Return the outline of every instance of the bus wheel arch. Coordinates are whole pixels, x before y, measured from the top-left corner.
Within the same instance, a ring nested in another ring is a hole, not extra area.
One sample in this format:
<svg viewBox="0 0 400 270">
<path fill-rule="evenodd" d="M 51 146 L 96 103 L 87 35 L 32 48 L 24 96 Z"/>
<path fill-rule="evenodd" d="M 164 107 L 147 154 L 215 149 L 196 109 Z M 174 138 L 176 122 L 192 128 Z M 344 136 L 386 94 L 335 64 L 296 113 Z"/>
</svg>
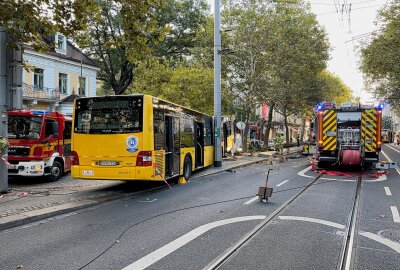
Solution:
<svg viewBox="0 0 400 270">
<path fill-rule="evenodd" d="M 183 176 L 187 182 L 188 178 L 189 179 L 192 174 L 192 158 L 190 154 L 186 154 L 185 159 L 184 157 L 183 168 Z"/>
</svg>

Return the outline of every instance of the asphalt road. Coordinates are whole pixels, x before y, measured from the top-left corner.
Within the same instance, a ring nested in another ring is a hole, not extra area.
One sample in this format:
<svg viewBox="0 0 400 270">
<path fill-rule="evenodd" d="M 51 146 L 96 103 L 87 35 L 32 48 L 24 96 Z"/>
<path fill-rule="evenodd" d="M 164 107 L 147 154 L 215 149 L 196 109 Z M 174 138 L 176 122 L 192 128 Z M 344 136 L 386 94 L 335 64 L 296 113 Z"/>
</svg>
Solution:
<svg viewBox="0 0 400 270">
<path fill-rule="evenodd" d="M 202 269 L 240 239 L 271 213 L 313 179 L 315 173 L 306 170 L 309 162 L 303 158 L 290 160 L 286 163 L 274 166 L 261 164 L 194 180 L 183 186 L 175 186 L 171 189 L 158 190 L 111 202 L 87 209 L 0 232 L 1 249 L 0 264 L 2 269 L 15 269 L 19 265 L 27 269 L 84 269 L 142 269 Z M 336 269 L 355 188 L 357 175 L 353 174 L 324 176 L 297 198 L 225 263 L 220 269 Z M 377 179 L 368 175 L 362 185 L 362 198 L 359 219 L 359 232 L 356 243 L 355 269 L 397 269 L 400 264 L 400 223 L 395 222 L 391 206 L 400 208 L 400 175 L 392 169 L 390 175 Z M 264 183 L 269 168 L 273 168 L 269 184 L 275 189 L 271 200 L 265 204 L 254 198 L 258 187 Z M 400 153 L 385 146 L 384 151 L 391 159 L 400 161 Z M 393 196 L 389 196 L 385 187 L 389 189 Z"/>
</svg>

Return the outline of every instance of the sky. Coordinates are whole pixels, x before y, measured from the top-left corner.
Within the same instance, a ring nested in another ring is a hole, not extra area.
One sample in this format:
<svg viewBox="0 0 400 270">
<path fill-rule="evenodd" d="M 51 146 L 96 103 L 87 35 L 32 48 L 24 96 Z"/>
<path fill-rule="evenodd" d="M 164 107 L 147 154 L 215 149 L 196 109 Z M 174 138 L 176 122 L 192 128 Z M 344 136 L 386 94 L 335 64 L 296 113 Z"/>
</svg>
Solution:
<svg viewBox="0 0 400 270">
<path fill-rule="evenodd" d="M 372 101 L 371 96 L 365 90 L 363 84 L 363 76 L 358 68 L 360 60 L 359 56 L 358 43 L 363 37 L 369 37 L 369 34 L 377 29 L 374 23 L 376 19 L 378 10 L 384 6 L 387 0 L 309 0 L 313 13 L 317 14 L 317 18 L 319 22 L 325 29 L 328 35 L 331 47 L 330 55 L 331 57 L 328 63 L 328 70 L 341 78 L 346 85 L 350 87 L 355 96 L 360 97 L 363 102 Z M 213 10 L 214 0 L 207 0 L 211 8 L 211 13 Z"/>
</svg>

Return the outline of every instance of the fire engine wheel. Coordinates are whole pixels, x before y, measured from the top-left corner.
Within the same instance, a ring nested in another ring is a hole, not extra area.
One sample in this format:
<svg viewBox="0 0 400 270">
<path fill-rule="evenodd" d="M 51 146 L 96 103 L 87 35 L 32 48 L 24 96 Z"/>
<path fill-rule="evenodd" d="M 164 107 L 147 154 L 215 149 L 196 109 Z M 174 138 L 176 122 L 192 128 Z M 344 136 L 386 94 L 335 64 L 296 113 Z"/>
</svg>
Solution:
<svg viewBox="0 0 400 270">
<path fill-rule="evenodd" d="M 192 173 L 192 167 L 191 160 L 187 155 L 184 160 L 183 173 L 183 177 L 185 178 L 186 182 L 190 177 Z"/>
<path fill-rule="evenodd" d="M 51 172 L 48 178 L 51 181 L 57 181 L 61 178 L 63 171 L 61 163 L 57 161 L 54 161 L 53 166 L 51 168 Z"/>
</svg>

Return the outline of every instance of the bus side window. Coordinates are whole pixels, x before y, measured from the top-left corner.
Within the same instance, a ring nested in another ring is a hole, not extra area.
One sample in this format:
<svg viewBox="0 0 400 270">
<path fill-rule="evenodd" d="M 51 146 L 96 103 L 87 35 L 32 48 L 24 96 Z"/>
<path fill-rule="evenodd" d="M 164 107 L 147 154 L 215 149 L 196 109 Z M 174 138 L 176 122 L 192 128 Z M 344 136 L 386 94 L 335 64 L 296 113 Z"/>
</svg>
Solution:
<svg viewBox="0 0 400 270">
<path fill-rule="evenodd" d="M 204 129 L 205 129 L 204 136 L 204 144 L 205 146 L 209 146 L 213 145 L 213 140 L 212 123 L 212 118 L 210 117 L 205 117 L 204 122 L 205 122 Z"/>
</svg>

